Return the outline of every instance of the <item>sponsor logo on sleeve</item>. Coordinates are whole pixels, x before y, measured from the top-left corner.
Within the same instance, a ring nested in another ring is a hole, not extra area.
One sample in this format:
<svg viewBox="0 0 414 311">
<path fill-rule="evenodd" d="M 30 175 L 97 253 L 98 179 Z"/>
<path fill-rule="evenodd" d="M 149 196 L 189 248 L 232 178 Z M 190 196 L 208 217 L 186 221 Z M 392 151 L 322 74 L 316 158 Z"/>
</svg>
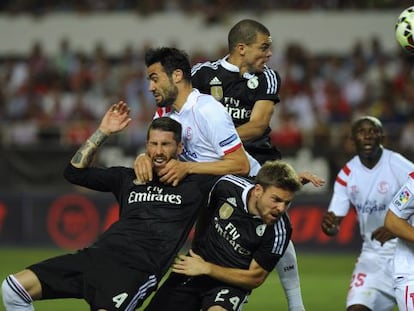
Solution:
<svg viewBox="0 0 414 311">
<path fill-rule="evenodd" d="M 237 139 L 237 135 L 235 134 L 232 135 L 219 143 L 220 147 L 223 147 L 230 144 Z"/>
<path fill-rule="evenodd" d="M 413 195 L 407 187 L 404 187 L 395 197 L 393 203 L 396 206 L 401 209 L 411 198 Z"/>
</svg>

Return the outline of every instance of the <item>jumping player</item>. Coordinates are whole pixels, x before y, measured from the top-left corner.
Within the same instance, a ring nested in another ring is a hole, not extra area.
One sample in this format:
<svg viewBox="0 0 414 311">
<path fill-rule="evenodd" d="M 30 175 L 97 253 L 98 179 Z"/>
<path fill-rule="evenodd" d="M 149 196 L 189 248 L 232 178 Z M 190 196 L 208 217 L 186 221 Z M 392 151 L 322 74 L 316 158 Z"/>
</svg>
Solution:
<svg viewBox="0 0 414 311">
<path fill-rule="evenodd" d="M 20 310 L 34 310 L 32 302 L 36 300 L 63 298 L 84 298 L 90 306 L 90 310 L 134 310 L 139 307 L 154 289 L 167 271 L 177 253 L 183 245 L 195 221 L 203 191 L 208 191 L 212 187 L 205 184 L 208 190 L 203 190 L 203 183 L 198 182 L 207 179 L 208 175 L 190 176 L 174 187 L 160 182 L 156 174 L 154 180 L 146 184 L 137 183 L 133 169 L 121 167 L 97 168 L 92 166 L 93 155 L 110 135 L 119 131 L 126 127 L 130 121 L 129 109 L 125 103 L 121 102 L 112 106 L 105 114 L 98 129 L 78 150 L 67 167 L 64 174 L 67 179 L 74 184 L 102 192 L 112 192 L 118 201 L 120 208 L 119 220 L 100 236 L 94 244 L 75 253 L 56 257 L 34 264 L 19 272 L 6 278 L 2 285 L 3 302 L 7 311 Z M 182 152 L 181 133 L 181 124 L 169 118 L 160 118 L 152 122 L 148 129 L 146 151 L 152 162 L 154 171 L 160 170 L 169 160 L 177 157 Z"/>
<path fill-rule="evenodd" d="M 392 280 L 392 260 L 395 249 L 396 241 L 395 236 L 384 227 L 384 221 L 388 206 L 394 196 L 406 180 L 409 172 L 413 171 L 414 164 L 399 154 L 383 147 L 384 132 L 381 122 L 376 118 L 369 116 L 365 116 L 356 120 L 352 125 L 351 136 L 356 148 L 356 155 L 344 166 L 338 174 L 335 182 L 333 195 L 327 212 L 324 216 L 321 225 L 323 231 L 328 235 L 336 235 L 340 227 L 340 222 L 353 205 L 356 211 L 363 241 L 362 250 L 355 265 L 346 302 L 347 311 L 390 311 L 395 305 L 395 301 Z"/>
<path fill-rule="evenodd" d="M 170 310 L 192 311 L 207 310 L 241 310 L 251 290 L 261 285 L 283 254 L 290 239 L 292 230 L 286 211 L 296 193 L 301 187 L 301 182 L 291 166 L 281 161 L 265 162 L 254 182 L 234 175 L 226 175 L 217 182 L 210 193 L 208 208 L 208 227 L 193 241 L 193 247 L 188 256 L 180 255 L 173 265 L 173 271 L 157 292 L 146 309 L 147 311 Z"/>
<path fill-rule="evenodd" d="M 272 40 L 269 30 L 262 24 L 252 19 L 244 19 L 235 24 L 228 33 L 228 46 L 229 54 L 223 58 L 194 65 L 192 69 L 192 83 L 200 92 L 210 94 L 220 101 L 232 118 L 240 137 L 247 152 L 262 164 L 268 160 L 281 159 L 280 151 L 272 143 L 269 135 L 272 130 L 269 126 L 274 110 L 275 105 L 280 101 L 279 92 L 281 85 L 281 80 L 278 72 L 270 68 L 266 65 L 272 55 Z M 284 256 L 277 265 L 277 271 L 287 298 L 290 311 L 300 311 L 304 310 L 295 248 L 292 241 Z"/>
<path fill-rule="evenodd" d="M 407 181 L 400 189 L 391 202 L 385 218 L 385 227 L 399 238 L 397 242 L 396 250 L 394 255 L 393 276 L 395 295 L 399 310 L 414 311 L 414 172 L 411 172 Z"/>
</svg>

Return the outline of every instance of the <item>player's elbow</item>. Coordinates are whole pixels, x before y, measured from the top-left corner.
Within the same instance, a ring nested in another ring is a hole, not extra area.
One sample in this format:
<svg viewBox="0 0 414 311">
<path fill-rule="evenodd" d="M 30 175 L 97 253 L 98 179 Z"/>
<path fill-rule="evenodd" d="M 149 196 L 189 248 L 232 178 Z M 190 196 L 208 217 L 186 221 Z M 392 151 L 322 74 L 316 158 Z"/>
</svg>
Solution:
<svg viewBox="0 0 414 311">
<path fill-rule="evenodd" d="M 257 288 L 263 284 L 266 278 L 261 276 L 257 276 L 257 277 L 252 278 L 247 286 L 248 291 L 249 290 L 252 290 Z"/>
<path fill-rule="evenodd" d="M 249 161 L 245 160 L 247 161 L 241 161 L 240 165 L 238 166 L 239 170 L 240 171 L 236 174 L 248 176 L 250 171 L 250 166 Z"/>
</svg>

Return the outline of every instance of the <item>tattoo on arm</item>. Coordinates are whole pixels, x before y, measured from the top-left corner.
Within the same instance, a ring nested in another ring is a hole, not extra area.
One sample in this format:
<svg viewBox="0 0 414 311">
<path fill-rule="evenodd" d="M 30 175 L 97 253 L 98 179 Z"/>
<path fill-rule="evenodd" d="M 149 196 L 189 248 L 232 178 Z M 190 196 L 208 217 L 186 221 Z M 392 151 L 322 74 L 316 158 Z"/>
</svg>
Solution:
<svg viewBox="0 0 414 311">
<path fill-rule="evenodd" d="M 98 129 L 78 150 L 71 160 L 72 165 L 78 168 L 85 168 L 90 166 L 98 148 L 106 139 L 108 136 Z"/>
</svg>

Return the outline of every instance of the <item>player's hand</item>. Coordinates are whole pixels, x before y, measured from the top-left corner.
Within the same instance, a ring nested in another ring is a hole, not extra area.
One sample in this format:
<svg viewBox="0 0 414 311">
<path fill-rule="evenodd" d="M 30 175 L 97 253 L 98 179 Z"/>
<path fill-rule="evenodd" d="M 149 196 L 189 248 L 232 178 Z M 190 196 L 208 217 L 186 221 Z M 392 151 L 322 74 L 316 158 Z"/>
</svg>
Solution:
<svg viewBox="0 0 414 311">
<path fill-rule="evenodd" d="M 161 182 L 168 184 L 170 184 L 173 186 L 177 186 L 180 181 L 187 175 L 187 165 L 188 163 L 173 159 L 171 159 L 158 173 Z"/>
<path fill-rule="evenodd" d="M 298 173 L 298 176 L 303 186 L 310 182 L 316 187 L 320 187 L 324 185 L 325 185 L 326 181 L 318 176 L 307 171 L 303 172 Z"/>
<path fill-rule="evenodd" d="M 108 109 L 100 123 L 99 129 L 104 133 L 108 135 L 118 132 L 122 130 L 130 124 L 131 120 L 129 116 L 130 110 L 127 104 L 123 101 L 119 101 L 118 103 L 113 105 Z"/>
<path fill-rule="evenodd" d="M 151 159 L 145 153 L 141 153 L 143 154 L 138 155 L 135 160 L 134 163 L 134 169 L 137 180 L 141 183 L 146 183 L 153 180 L 153 171 Z"/>
<path fill-rule="evenodd" d="M 381 246 L 383 246 L 385 242 L 394 238 L 395 238 L 395 235 L 394 235 L 387 229 L 383 226 L 378 228 L 374 231 L 373 232 L 371 236 L 371 240 L 375 240 L 374 239 L 380 242 L 381 244 Z"/>
<path fill-rule="evenodd" d="M 339 220 L 337 216 L 332 212 L 331 211 L 327 211 L 323 217 L 321 225 L 321 228 L 324 233 L 329 236 L 334 236 L 338 233 L 339 229 Z"/>
<path fill-rule="evenodd" d="M 208 273 L 208 263 L 200 256 L 194 253 L 190 248 L 189 255 L 179 255 L 176 259 L 172 266 L 172 271 L 176 273 L 183 274 L 189 276 L 194 276 L 206 274 Z"/>
</svg>

